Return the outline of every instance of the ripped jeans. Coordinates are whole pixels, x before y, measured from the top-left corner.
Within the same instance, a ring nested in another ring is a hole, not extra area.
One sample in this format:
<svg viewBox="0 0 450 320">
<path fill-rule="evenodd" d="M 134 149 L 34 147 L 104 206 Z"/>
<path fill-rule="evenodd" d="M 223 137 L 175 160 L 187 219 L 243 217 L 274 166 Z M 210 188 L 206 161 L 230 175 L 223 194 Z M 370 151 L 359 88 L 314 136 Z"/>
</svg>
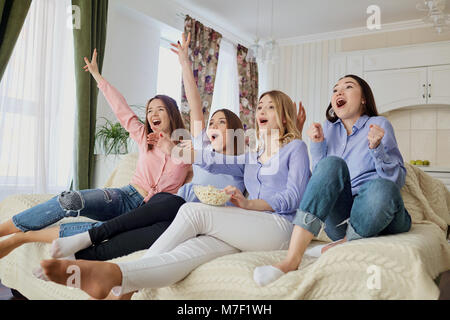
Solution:
<svg viewBox="0 0 450 320">
<path fill-rule="evenodd" d="M 360 187 L 357 194 L 352 196 L 350 176 L 346 162 L 342 159 L 334 156 L 330 156 L 321 160 L 317 165 L 309 182 L 293 222 L 297 225 L 317 236 L 323 224 L 329 238 L 334 241 L 342 239 L 346 236 L 348 241 L 377 236 L 395 234 L 409 231 L 411 226 L 411 218 L 404 206 L 399 187 L 392 181 L 379 178 L 368 181 Z"/>
<path fill-rule="evenodd" d="M 55 223 L 66 217 L 74 217 L 83 216 L 98 221 L 106 221 L 112 219 L 140 206 L 144 203 L 142 196 L 131 184 L 120 188 L 90 189 L 78 191 L 65 191 L 49 200 L 13 216 L 12 221 L 17 228 L 24 232 L 42 229 Z M 72 234 L 60 234 L 66 236 L 85 231 L 93 225 L 92 223 L 83 223 L 86 227 L 74 229 Z"/>
</svg>

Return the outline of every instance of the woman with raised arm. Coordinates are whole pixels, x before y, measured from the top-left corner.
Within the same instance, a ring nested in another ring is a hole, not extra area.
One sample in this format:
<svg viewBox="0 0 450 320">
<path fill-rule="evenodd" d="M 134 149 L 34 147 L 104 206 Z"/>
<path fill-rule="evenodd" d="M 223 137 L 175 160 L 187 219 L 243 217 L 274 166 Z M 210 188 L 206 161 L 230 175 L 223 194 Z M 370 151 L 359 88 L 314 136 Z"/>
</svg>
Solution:
<svg viewBox="0 0 450 320">
<path fill-rule="evenodd" d="M 366 81 L 355 75 L 348 75 L 338 81 L 333 90 L 333 96 L 326 114 L 327 119 L 323 127 L 317 123 L 313 123 L 307 132 L 312 142 L 310 147 L 313 167 L 313 173 L 293 222 L 295 225 L 286 259 L 275 265 L 255 268 L 254 279 L 261 286 L 271 283 L 286 273 L 297 269 L 310 242 L 324 226 L 327 234 L 335 242 L 324 247 L 322 253 L 339 244 L 358 239 L 405 232 L 410 231 L 411 219 L 404 205 L 400 191 L 405 182 L 406 170 L 403 164 L 403 159 L 399 151 L 392 126 L 386 118 L 378 115 L 372 91 Z"/>
<path fill-rule="evenodd" d="M 130 184 L 121 188 L 95 189 L 63 192 L 50 200 L 15 215 L 12 219 L 0 224 L 0 237 L 15 233 L 12 237 L 0 242 L 0 259 L 22 244 L 30 242 L 51 242 L 59 237 L 65 237 L 85 231 L 92 227 L 92 223 L 82 223 L 64 224 L 55 228 L 42 229 L 66 217 L 73 217 L 84 216 L 99 221 L 106 221 L 119 216 L 141 206 L 159 192 L 176 193 L 183 184 L 190 170 L 190 165 L 173 159 L 168 155 L 164 153 L 158 140 L 160 135 L 170 136 L 174 130 L 185 128 L 176 101 L 166 95 L 158 95 L 149 100 L 146 106 L 146 116 L 145 123 L 141 123 L 137 116 L 128 105 L 124 97 L 110 84 L 99 73 L 97 62 L 97 50 L 93 51 L 92 62 L 85 58 L 85 71 L 91 73 L 119 121 L 139 147 L 139 153 L 136 170 Z"/>
</svg>

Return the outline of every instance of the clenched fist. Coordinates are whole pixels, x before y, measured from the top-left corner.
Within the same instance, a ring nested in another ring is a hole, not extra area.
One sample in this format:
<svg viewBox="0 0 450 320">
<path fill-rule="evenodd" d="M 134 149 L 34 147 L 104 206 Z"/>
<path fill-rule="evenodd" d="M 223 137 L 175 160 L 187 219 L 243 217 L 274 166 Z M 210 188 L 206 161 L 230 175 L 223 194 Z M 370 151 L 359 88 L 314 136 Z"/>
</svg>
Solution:
<svg viewBox="0 0 450 320">
<path fill-rule="evenodd" d="M 310 138 L 313 142 L 320 142 L 324 141 L 324 136 L 322 127 L 320 123 L 313 123 L 308 130 L 307 133 Z"/>
<path fill-rule="evenodd" d="M 384 136 L 385 132 L 384 129 L 376 125 L 370 125 L 370 127 L 368 135 L 369 147 L 370 149 L 374 149 L 378 147 L 379 146 L 381 141 Z"/>
</svg>

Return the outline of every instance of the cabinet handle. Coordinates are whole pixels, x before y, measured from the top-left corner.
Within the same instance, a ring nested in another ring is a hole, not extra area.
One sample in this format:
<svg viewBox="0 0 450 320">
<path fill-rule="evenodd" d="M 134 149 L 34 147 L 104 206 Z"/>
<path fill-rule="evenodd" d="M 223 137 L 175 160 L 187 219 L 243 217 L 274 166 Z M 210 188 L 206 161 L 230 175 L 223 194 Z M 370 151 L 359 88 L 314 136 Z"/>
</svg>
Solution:
<svg viewBox="0 0 450 320">
<path fill-rule="evenodd" d="M 427 91 L 426 86 L 427 85 L 423 84 L 423 97 L 425 100 L 427 93 Z"/>
<path fill-rule="evenodd" d="M 429 84 L 428 97 L 431 98 L 431 84 Z"/>
</svg>

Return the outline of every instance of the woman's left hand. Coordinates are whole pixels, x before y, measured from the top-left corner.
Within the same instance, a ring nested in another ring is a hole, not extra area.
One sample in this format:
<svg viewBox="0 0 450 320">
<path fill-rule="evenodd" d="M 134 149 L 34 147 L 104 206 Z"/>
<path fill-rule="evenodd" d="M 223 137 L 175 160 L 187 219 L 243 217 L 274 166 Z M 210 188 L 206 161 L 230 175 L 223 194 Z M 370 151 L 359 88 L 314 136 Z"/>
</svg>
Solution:
<svg viewBox="0 0 450 320">
<path fill-rule="evenodd" d="M 306 111 L 302 103 L 303 102 L 299 102 L 299 109 L 296 121 L 296 125 L 301 134 L 302 133 L 305 121 L 306 121 Z"/>
<path fill-rule="evenodd" d="M 369 147 L 370 149 L 374 149 L 378 147 L 380 145 L 381 141 L 384 136 L 385 132 L 384 129 L 376 125 L 370 125 L 370 127 L 368 135 Z"/>
<path fill-rule="evenodd" d="M 248 209 L 248 200 L 239 189 L 233 186 L 227 186 L 224 190 L 225 193 L 231 195 L 231 197 L 230 202 L 239 207 L 244 209 Z"/>
</svg>

